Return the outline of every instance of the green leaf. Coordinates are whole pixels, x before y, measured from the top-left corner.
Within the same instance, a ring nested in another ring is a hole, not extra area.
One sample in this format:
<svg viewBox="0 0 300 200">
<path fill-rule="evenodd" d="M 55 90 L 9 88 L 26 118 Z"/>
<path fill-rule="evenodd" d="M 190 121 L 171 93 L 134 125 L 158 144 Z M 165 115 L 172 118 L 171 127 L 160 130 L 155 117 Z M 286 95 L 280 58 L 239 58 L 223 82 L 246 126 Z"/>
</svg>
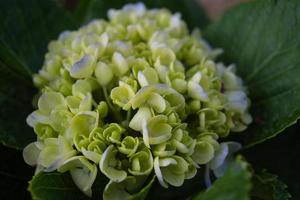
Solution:
<svg viewBox="0 0 300 200">
<path fill-rule="evenodd" d="M 34 135 L 32 129 L 27 126 L 25 120 L 27 115 L 32 111 L 31 102 L 35 91 L 31 82 L 31 74 L 36 71 L 41 67 L 48 44 L 50 40 L 57 38 L 59 33 L 64 30 L 69 29 L 74 27 L 72 21 L 64 11 L 57 7 L 54 1 L 48 0 L 44 1 L 30 0 L 13 0 L 9 1 L 0 1 L 0 92 L 0 140 L 3 144 L 20 149 L 30 142 L 34 140 Z"/>
<path fill-rule="evenodd" d="M 220 21 L 214 24 L 207 29 L 205 34 L 211 44 L 224 49 L 224 53 L 222 60 L 228 63 L 236 63 L 238 72 L 245 81 L 245 85 L 248 87 L 250 96 L 252 103 L 251 112 L 254 118 L 254 122 L 245 135 L 245 143 L 249 146 L 262 142 L 267 139 L 274 137 L 284 129 L 297 121 L 300 116 L 300 81 L 299 77 L 300 71 L 300 37 L 299 33 L 300 29 L 299 23 L 300 19 L 300 1 L 296 0 L 265 0 L 263 1 L 255 1 L 243 4 L 233 9 L 223 16 Z"/>
<path fill-rule="evenodd" d="M 57 173 L 59 172 L 45 173 L 42 172 L 37 175 L 35 175 L 31 181 L 28 189 L 31 193 L 32 199 L 37 200 L 50 200 L 71 199 L 88 199 L 76 186 L 73 181 L 69 173 Z"/>
<path fill-rule="evenodd" d="M 251 186 L 250 178 L 251 176 L 250 172 L 247 169 L 247 162 L 243 161 L 238 157 L 235 162 L 232 163 L 225 172 L 224 176 L 216 180 L 212 186 L 206 191 L 197 195 L 193 200 L 249 200 L 249 193 Z"/>
<path fill-rule="evenodd" d="M 189 28 L 193 28 L 197 26 L 202 27 L 208 24 L 208 19 L 205 14 L 199 3 L 195 0 L 150 0 L 152 1 L 144 0 L 112 0 L 108 1 L 102 0 L 80 0 L 74 14 L 74 17 L 78 23 L 86 23 L 93 19 L 98 18 L 107 18 L 107 11 L 112 8 L 117 9 L 128 3 L 133 3 L 142 2 L 149 8 L 165 8 L 169 9 L 173 12 L 180 12 L 183 18 L 188 24 Z"/>
<path fill-rule="evenodd" d="M 54 200 L 75 199 L 90 199 L 82 193 L 77 187 L 74 183 L 69 173 L 60 173 L 56 172 L 46 173 L 42 172 L 37 175 L 35 175 L 31 181 L 28 189 L 31 193 L 32 199 L 39 200 Z M 109 180 L 103 175 L 99 174 L 93 185 L 92 189 L 93 193 L 92 199 L 101 199 L 102 197 L 103 191 L 105 187 Z M 133 200 L 141 200 L 145 199 L 155 179 L 154 175 L 149 182 L 137 193 L 133 194 L 131 198 Z"/>
<path fill-rule="evenodd" d="M 252 192 L 251 196 L 257 198 L 255 199 L 264 200 L 286 200 L 290 198 L 292 196 L 287 192 L 287 187 L 283 182 L 279 180 L 277 176 L 269 173 L 265 170 L 262 170 L 262 171 L 254 175 L 252 181 L 253 185 Z"/>
</svg>

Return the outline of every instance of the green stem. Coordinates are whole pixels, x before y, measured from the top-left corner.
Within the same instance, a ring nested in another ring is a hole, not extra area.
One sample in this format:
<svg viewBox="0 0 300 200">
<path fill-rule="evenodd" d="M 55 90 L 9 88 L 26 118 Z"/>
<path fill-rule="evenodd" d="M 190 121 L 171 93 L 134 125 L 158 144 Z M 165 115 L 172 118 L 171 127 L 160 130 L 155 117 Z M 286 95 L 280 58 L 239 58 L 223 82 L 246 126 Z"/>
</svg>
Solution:
<svg viewBox="0 0 300 200">
<path fill-rule="evenodd" d="M 105 98 L 109 108 L 112 111 L 112 115 L 113 114 L 115 118 L 119 123 L 122 122 L 122 117 L 120 113 L 120 112 L 117 111 L 112 104 L 112 103 L 107 92 L 107 88 L 106 87 L 102 87 L 104 95 Z"/>
</svg>

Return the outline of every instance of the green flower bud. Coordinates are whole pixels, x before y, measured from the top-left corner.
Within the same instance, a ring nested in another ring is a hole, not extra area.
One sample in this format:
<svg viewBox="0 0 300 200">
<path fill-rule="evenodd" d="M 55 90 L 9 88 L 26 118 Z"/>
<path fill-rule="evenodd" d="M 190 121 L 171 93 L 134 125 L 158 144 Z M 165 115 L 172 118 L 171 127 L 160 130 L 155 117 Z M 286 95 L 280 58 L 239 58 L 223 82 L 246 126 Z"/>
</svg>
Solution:
<svg viewBox="0 0 300 200">
<path fill-rule="evenodd" d="M 193 153 L 195 145 L 196 145 L 196 140 L 192 139 L 188 134 L 189 133 L 179 128 L 173 132 L 172 141 L 173 146 L 176 147 L 177 151 L 183 154 L 191 155 Z"/>
<path fill-rule="evenodd" d="M 108 127 L 104 129 L 103 134 L 104 137 L 107 142 L 109 142 L 119 144 L 121 143 L 121 138 L 122 134 L 124 131 L 124 129 L 119 125 L 115 123 L 110 123 Z"/>
<path fill-rule="evenodd" d="M 97 109 L 97 111 L 99 114 L 100 119 L 102 119 L 106 117 L 108 113 L 108 106 L 106 102 L 105 101 L 101 101 L 98 106 Z"/>
<path fill-rule="evenodd" d="M 140 143 L 138 138 L 136 136 L 135 138 L 131 136 L 126 136 L 122 141 L 119 147 L 118 146 L 118 150 L 122 153 L 125 154 L 129 157 L 130 157 L 136 152 L 138 148 Z"/>
<path fill-rule="evenodd" d="M 90 142 L 87 147 L 87 151 L 85 148 L 81 148 L 81 151 L 84 156 L 90 160 L 97 164 L 100 162 L 101 156 L 104 152 L 106 150 L 107 146 L 105 142 L 101 140 L 95 140 L 91 142 Z"/>
<path fill-rule="evenodd" d="M 112 57 L 112 65 L 114 73 L 115 74 L 118 76 L 122 76 L 122 75 L 126 74 L 129 69 L 129 68 L 128 64 L 126 60 L 122 55 L 123 54 L 121 54 L 117 52 L 115 52 Z"/>
<path fill-rule="evenodd" d="M 130 166 L 128 170 L 131 174 L 136 176 L 139 175 L 146 175 L 150 174 L 153 168 L 153 158 L 151 152 L 148 148 L 143 148 L 143 149 L 138 152 L 137 152 L 131 156 L 130 155 L 129 163 L 130 161 Z"/>
</svg>

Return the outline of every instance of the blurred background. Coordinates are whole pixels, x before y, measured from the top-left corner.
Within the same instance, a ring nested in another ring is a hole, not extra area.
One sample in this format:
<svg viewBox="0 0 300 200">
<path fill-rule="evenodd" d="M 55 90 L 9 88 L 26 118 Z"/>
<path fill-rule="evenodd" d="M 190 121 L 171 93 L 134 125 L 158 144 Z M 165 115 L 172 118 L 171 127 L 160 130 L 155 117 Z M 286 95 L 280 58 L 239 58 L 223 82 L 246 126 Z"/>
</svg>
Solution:
<svg viewBox="0 0 300 200">
<path fill-rule="evenodd" d="M 234 6 L 242 2 L 250 1 L 248 0 L 198 0 L 198 1 L 204 8 L 207 15 L 213 20 L 217 20 L 220 15 L 225 11 Z"/>
</svg>

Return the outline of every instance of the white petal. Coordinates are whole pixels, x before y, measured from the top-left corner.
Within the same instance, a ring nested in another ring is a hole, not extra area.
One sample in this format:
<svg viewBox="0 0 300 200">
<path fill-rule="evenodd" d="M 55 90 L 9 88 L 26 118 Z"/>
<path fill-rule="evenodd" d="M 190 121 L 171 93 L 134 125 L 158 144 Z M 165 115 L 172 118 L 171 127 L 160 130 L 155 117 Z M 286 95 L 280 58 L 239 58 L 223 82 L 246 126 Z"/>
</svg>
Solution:
<svg viewBox="0 0 300 200">
<path fill-rule="evenodd" d="M 157 156 L 154 160 L 154 170 L 156 175 L 159 182 L 163 187 L 168 188 L 168 186 L 165 182 L 163 178 L 162 173 L 160 169 L 159 163 L 159 159 Z"/>
<path fill-rule="evenodd" d="M 210 163 L 210 168 L 214 170 L 215 169 L 222 165 L 225 159 L 228 154 L 229 150 L 228 149 L 228 145 L 225 143 L 221 143 L 218 150 L 217 151 L 215 156 Z"/>
<path fill-rule="evenodd" d="M 41 149 L 39 149 L 37 143 L 39 142 L 33 142 L 26 146 L 23 150 L 23 157 L 25 162 L 29 165 L 33 166 L 37 164 L 38 157 L 40 153 Z"/>
</svg>

